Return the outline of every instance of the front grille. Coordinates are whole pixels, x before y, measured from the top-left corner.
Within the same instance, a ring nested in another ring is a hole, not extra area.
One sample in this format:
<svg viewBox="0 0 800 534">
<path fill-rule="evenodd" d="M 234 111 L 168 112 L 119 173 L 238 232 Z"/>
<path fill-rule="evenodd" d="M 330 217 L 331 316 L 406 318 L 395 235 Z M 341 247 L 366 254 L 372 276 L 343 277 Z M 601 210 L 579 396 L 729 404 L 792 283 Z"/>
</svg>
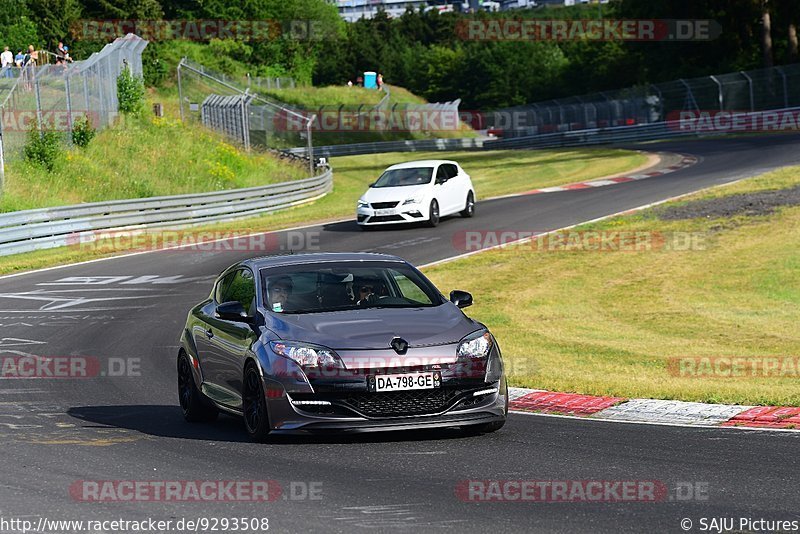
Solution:
<svg viewBox="0 0 800 534">
<path fill-rule="evenodd" d="M 391 215 L 389 216 L 374 216 L 370 218 L 368 222 L 380 222 L 401 221 L 406 221 L 403 217 L 399 215 Z"/>
<path fill-rule="evenodd" d="M 400 203 L 397 201 L 393 202 L 381 202 L 371 203 L 371 207 L 374 209 L 385 209 L 397 207 L 396 206 Z"/>
<path fill-rule="evenodd" d="M 415 415 L 434 413 L 442 411 L 449 407 L 455 399 L 461 392 L 456 390 L 440 388 L 430 390 L 351 394 L 342 399 L 343 402 L 366 416 L 376 417 Z"/>
</svg>

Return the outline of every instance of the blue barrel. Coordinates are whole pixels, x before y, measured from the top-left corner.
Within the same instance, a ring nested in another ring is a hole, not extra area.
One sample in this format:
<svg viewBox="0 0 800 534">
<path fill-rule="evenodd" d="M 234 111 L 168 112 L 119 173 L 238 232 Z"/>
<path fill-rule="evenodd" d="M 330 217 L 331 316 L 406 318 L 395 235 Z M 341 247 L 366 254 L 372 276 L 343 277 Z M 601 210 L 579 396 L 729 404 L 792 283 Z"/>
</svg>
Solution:
<svg viewBox="0 0 800 534">
<path fill-rule="evenodd" d="M 377 76 L 376 72 L 368 71 L 364 73 L 364 88 L 369 88 L 373 89 L 377 88 Z"/>
</svg>

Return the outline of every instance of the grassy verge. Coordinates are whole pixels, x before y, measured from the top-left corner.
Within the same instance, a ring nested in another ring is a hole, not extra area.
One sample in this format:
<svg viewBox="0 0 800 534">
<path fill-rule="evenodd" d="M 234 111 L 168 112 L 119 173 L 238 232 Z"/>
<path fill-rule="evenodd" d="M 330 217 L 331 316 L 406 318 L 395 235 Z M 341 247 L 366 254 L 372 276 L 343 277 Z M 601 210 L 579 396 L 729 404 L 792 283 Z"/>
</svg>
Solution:
<svg viewBox="0 0 800 534">
<path fill-rule="evenodd" d="M 221 136 L 202 128 L 181 125 L 178 120 L 149 118 L 128 119 L 124 123 L 99 133 L 86 149 L 75 148 L 65 152 L 52 172 L 20 160 L 9 163 L 4 193 L 0 197 L 0 211 L 10 211 L 105 200 L 137 198 L 248 187 L 308 177 L 308 169 L 279 159 L 270 154 L 244 153 L 223 140 Z"/>
<path fill-rule="evenodd" d="M 366 113 L 376 106 L 386 94 L 381 91 L 356 87 L 339 86 L 311 87 L 306 86 L 288 89 L 258 90 L 277 100 L 309 110 L 325 109 L 327 113 L 334 113 L 337 107 L 342 106 L 351 112 L 360 108 L 362 112 Z M 446 125 L 437 125 L 437 115 L 431 114 L 432 131 L 377 130 L 347 131 L 320 130 L 314 133 L 314 142 L 319 145 L 327 145 L 353 143 L 416 139 L 474 137 L 478 134 L 465 124 L 461 124 L 456 128 Z M 393 121 L 396 125 L 405 125 L 410 117 L 404 111 L 407 105 L 415 106 L 427 104 L 426 100 L 401 87 L 391 86 L 389 99 L 382 107 L 382 115 L 369 120 Z M 396 111 L 390 118 L 387 112 L 397 105 Z"/>
<path fill-rule="evenodd" d="M 629 151 L 600 149 L 566 149 L 560 150 L 497 152 L 401 153 L 342 157 L 332 159 L 335 178 L 335 189 L 329 195 L 310 204 L 239 222 L 209 226 L 203 229 L 222 231 L 270 231 L 305 224 L 353 217 L 357 199 L 389 164 L 416 159 L 447 157 L 458 160 L 472 176 L 479 198 L 599 177 L 616 172 L 626 172 L 641 165 L 647 159 L 643 155 Z M 111 255 L 107 250 L 64 248 L 40 251 L 0 258 L 0 274 L 80 261 Z"/>
<path fill-rule="evenodd" d="M 800 284 L 797 274 L 800 267 L 800 207 L 781 207 L 771 215 L 662 220 L 659 207 L 581 227 L 575 231 L 658 232 L 649 236 L 694 240 L 687 250 L 668 250 L 657 245 L 641 251 L 597 252 L 578 240 L 577 246 L 561 246 L 553 239 L 484 253 L 425 271 L 441 289 L 459 288 L 473 292 L 477 300 L 470 314 L 491 327 L 505 351 L 513 385 L 580 393 L 727 403 L 800 405 L 799 370 L 785 367 L 786 358 L 800 357 Z M 674 358 L 722 358 L 726 357 L 779 358 L 782 370 L 767 377 L 726 378 L 712 373 L 677 373 Z M 739 193 L 789 187 L 800 183 L 800 168 L 794 167 L 696 195 L 673 205 L 696 199 L 717 199 Z M 562 237 L 585 238 L 592 234 L 567 234 Z"/>
</svg>

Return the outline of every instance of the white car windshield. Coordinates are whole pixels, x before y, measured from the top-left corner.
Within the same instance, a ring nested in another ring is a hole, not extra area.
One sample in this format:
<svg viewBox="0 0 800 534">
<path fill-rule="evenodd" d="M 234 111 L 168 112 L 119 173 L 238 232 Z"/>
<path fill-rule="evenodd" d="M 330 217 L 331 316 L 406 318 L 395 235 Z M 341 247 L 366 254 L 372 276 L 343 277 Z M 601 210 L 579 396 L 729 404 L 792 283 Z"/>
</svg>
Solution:
<svg viewBox="0 0 800 534">
<path fill-rule="evenodd" d="M 433 173 L 433 167 L 415 167 L 411 168 L 406 168 L 392 169 L 385 171 L 372 187 L 376 188 L 420 185 L 430 183 Z"/>
</svg>

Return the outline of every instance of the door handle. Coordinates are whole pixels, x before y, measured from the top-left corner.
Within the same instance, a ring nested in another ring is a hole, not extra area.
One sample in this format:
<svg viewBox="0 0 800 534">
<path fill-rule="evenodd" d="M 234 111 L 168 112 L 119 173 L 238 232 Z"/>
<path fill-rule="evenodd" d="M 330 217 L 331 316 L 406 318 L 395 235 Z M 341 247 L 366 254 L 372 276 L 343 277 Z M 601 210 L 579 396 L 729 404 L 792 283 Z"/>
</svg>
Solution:
<svg viewBox="0 0 800 534">
<path fill-rule="evenodd" d="M 213 331 L 209 328 L 210 329 L 207 329 L 205 333 L 207 337 L 208 338 L 210 339 L 214 337 L 214 335 Z"/>
</svg>

